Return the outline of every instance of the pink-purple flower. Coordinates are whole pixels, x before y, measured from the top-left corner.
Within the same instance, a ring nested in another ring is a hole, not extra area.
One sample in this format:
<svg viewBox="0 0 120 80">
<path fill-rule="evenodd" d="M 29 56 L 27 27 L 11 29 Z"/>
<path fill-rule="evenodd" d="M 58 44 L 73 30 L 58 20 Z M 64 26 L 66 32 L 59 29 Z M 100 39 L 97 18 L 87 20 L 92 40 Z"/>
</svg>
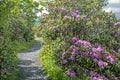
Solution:
<svg viewBox="0 0 120 80">
<path fill-rule="evenodd" d="M 120 22 L 116 22 L 115 25 L 116 26 L 120 26 Z"/>
<path fill-rule="evenodd" d="M 71 40 L 72 42 L 76 42 L 78 39 L 75 37 L 74 36 Z"/>
<path fill-rule="evenodd" d="M 106 57 L 106 59 L 110 61 L 112 64 L 115 60 L 114 59 L 114 56 L 110 54 L 107 54 Z"/>
<path fill-rule="evenodd" d="M 67 71 L 67 75 L 69 75 L 71 77 L 75 77 L 76 75 L 76 74 L 70 67 Z"/>
<path fill-rule="evenodd" d="M 76 12 L 72 11 L 71 13 L 70 11 L 71 16 L 76 17 L 78 14 Z"/>
</svg>

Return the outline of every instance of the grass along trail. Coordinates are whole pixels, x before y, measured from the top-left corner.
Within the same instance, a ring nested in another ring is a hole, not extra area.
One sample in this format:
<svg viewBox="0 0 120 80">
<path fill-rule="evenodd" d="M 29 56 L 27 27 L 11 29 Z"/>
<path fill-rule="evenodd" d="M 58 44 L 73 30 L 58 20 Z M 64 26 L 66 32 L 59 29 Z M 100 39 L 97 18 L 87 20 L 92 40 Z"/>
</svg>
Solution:
<svg viewBox="0 0 120 80">
<path fill-rule="evenodd" d="M 48 80 L 47 77 L 42 69 L 42 67 L 39 61 L 38 62 L 38 58 L 37 58 L 39 50 L 41 46 L 41 42 L 38 40 L 36 40 L 34 44 L 32 46 L 25 50 L 20 52 L 18 55 L 18 60 L 19 58 L 18 64 L 18 68 L 21 73 L 22 73 L 23 77 L 21 79 L 21 77 L 17 80 Z"/>
</svg>

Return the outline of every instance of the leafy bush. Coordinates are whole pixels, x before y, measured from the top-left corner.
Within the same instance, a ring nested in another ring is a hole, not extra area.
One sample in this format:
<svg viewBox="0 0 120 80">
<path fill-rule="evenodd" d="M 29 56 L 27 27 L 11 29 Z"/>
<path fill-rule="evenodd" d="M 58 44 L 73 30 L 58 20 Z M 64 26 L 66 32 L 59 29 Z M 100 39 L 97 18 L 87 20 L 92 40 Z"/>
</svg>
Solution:
<svg viewBox="0 0 120 80">
<path fill-rule="evenodd" d="M 18 71 L 17 68 L 17 54 L 19 50 L 24 49 L 29 46 L 34 42 L 34 35 L 32 31 L 32 27 L 34 24 L 36 14 L 38 3 L 32 0 L 26 0 L 28 1 L 21 0 L 15 1 L 17 0 L 0 0 L 0 80 L 17 80 Z M 29 6 L 30 4 L 33 6 Z M 33 8 L 35 9 L 33 12 Z M 28 4 L 29 2 L 29 5 Z M 25 5 L 22 5 L 23 4 Z"/>
<path fill-rule="evenodd" d="M 106 13 L 106 12 L 102 10 L 102 7 L 106 5 L 106 3 L 105 5 L 106 0 L 79 0 L 75 1 L 75 0 L 64 0 L 58 1 L 60 0 L 56 0 L 54 1 L 44 2 L 43 4 L 48 10 L 49 14 L 45 14 L 45 12 L 41 17 L 40 15 L 41 24 L 40 26 L 42 30 L 40 32 L 45 40 L 46 45 L 50 44 L 55 41 L 54 45 L 58 44 L 58 45 L 54 47 L 48 49 L 54 50 L 54 52 L 50 54 L 53 55 L 53 53 L 55 58 L 56 56 L 56 63 L 60 62 L 63 69 L 63 70 L 68 71 L 64 73 L 66 73 L 74 79 L 78 77 L 81 79 L 86 80 L 82 78 L 90 79 L 86 77 L 91 77 L 91 80 L 94 80 L 94 78 L 98 78 L 106 80 L 108 78 L 113 80 L 118 78 L 119 80 L 119 72 L 116 72 L 120 70 L 119 66 L 119 54 L 117 54 L 119 47 L 120 49 L 119 35 L 118 35 L 120 27 L 119 23 L 116 19 L 114 14 L 112 13 Z M 72 37 L 76 37 L 76 39 L 80 39 L 80 43 L 83 42 L 86 44 L 81 46 L 71 43 L 70 41 Z M 93 58 L 97 55 L 96 63 L 93 62 Z M 85 74 L 84 73 L 87 69 L 86 73 L 90 73 L 92 71 L 93 74 L 95 74 L 94 76 L 90 74 Z M 76 47 L 71 50 L 70 50 L 69 46 Z M 68 56 L 62 57 L 64 56 L 60 57 L 62 53 Z M 96 49 L 96 52 L 92 51 L 92 49 Z M 48 56 L 42 53 L 41 53 L 41 55 Z M 72 56 L 72 52 L 76 54 Z M 110 57 L 106 59 L 105 59 L 108 55 Z M 94 44 L 98 43 L 103 45 Z M 88 48 L 87 50 L 85 46 L 89 47 Z M 56 43 L 56 40 L 58 40 L 58 43 Z M 109 61 L 109 60 L 114 60 L 110 62 Z M 74 67 L 77 65 L 77 68 Z M 110 75 L 112 76 L 110 78 L 109 74 Z M 57 49 L 62 48 L 59 50 Z M 48 53 L 49 55 L 49 52 L 45 52 Z M 49 65 L 44 64 L 47 66 Z M 78 51 L 81 50 L 81 52 Z M 73 44 L 74 46 L 71 45 Z M 100 49 L 101 51 L 98 50 Z M 75 51 L 77 50 L 78 52 Z"/>
<path fill-rule="evenodd" d="M 68 44 L 64 45 L 64 48 L 62 45 L 61 49 L 60 49 L 55 53 L 60 53 L 58 54 L 57 54 L 60 65 L 64 67 L 63 68 L 66 72 L 66 74 L 72 77 L 78 76 L 82 74 L 86 74 L 85 73 L 91 76 L 91 80 L 95 80 L 93 78 L 105 80 L 113 79 L 114 80 L 118 80 L 120 79 L 119 75 L 120 77 L 119 69 L 120 71 L 119 65 L 120 67 L 119 59 L 120 57 L 118 53 L 120 53 L 120 52 L 116 53 L 115 51 L 111 49 L 112 50 L 106 51 L 106 50 L 103 46 L 98 43 L 97 43 L 94 45 L 93 46 L 90 42 L 83 40 L 79 40 L 75 37 L 71 39 L 73 40 L 69 42 L 69 46 Z M 92 73 L 94 74 L 91 74 Z"/>
</svg>

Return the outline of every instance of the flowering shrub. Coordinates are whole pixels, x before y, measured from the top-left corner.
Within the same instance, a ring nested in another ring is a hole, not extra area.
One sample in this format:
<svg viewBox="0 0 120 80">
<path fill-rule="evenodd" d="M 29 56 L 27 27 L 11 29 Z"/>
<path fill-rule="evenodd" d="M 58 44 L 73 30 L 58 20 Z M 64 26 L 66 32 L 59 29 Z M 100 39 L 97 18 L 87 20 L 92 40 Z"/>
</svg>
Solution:
<svg viewBox="0 0 120 80">
<path fill-rule="evenodd" d="M 65 0 L 64 2 L 62 1 L 57 0 L 53 2 L 46 2 L 46 4 L 45 4 L 48 9 L 49 14 L 45 14 L 45 13 L 40 17 L 42 30 L 40 32 L 42 35 L 42 37 L 47 38 L 50 40 L 54 40 L 58 38 L 65 40 L 67 42 L 71 37 L 76 36 L 81 39 L 87 40 L 91 42 L 96 42 L 96 41 L 107 46 L 112 47 L 116 45 L 119 40 L 115 39 L 115 35 L 118 35 L 118 33 L 115 34 L 115 33 L 118 29 L 118 27 L 115 27 L 120 23 L 116 23 L 115 25 L 116 20 L 115 22 L 114 14 L 110 13 L 105 13 L 107 12 L 102 11 L 102 7 L 104 6 L 104 0 L 103 0 L 100 2 L 96 0 L 97 1 L 91 1 L 93 0 L 88 1 L 88 0 L 81 1 Z"/>
<path fill-rule="evenodd" d="M 58 57 L 58 60 L 61 66 L 63 66 L 63 69 L 67 72 L 65 73 L 71 77 L 73 77 L 80 76 L 79 72 L 82 71 L 84 71 L 81 73 L 86 74 L 88 74 L 90 76 L 90 80 L 99 80 L 97 79 L 108 80 L 110 79 L 115 80 L 119 80 L 120 78 L 120 74 L 119 69 L 120 71 L 120 64 L 118 60 L 116 59 L 120 58 L 120 57 L 117 56 L 119 52 L 118 53 L 114 51 L 108 51 L 110 52 L 106 51 L 106 50 L 103 46 L 98 43 L 95 43 L 93 46 L 90 42 L 83 40 L 78 40 L 77 38 L 73 37 L 71 40 L 70 45 L 65 48 L 65 47 L 58 50 L 57 53 L 60 53 Z M 60 51 L 62 50 L 63 52 Z"/>
<path fill-rule="evenodd" d="M 50 44 L 52 42 L 56 40 L 61 40 L 57 43 L 62 42 L 63 42 L 63 44 L 59 44 L 54 50 L 56 50 L 54 54 L 56 58 L 59 62 L 63 69 L 67 75 L 73 78 L 78 77 L 81 79 L 82 76 L 82 79 L 84 74 L 90 77 L 91 80 L 106 80 L 111 79 L 116 80 L 120 78 L 119 71 L 120 70 L 119 65 L 120 67 L 119 59 L 120 57 L 118 53 L 120 52 L 119 47 L 120 49 L 119 26 L 119 21 L 116 21 L 116 19 L 113 13 L 107 13 L 101 9 L 103 8 L 101 7 L 105 6 L 105 2 L 106 0 L 61 0 L 54 0 L 56 1 L 51 1 L 43 3 L 42 3 L 47 9 L 49 13 L 50 14 L 44 14 L 40 17 L 41 25 L 40 24 L 41 29 L 40 33 L 41 33 L 46 43 L 46 44 Z"/>
</svg>

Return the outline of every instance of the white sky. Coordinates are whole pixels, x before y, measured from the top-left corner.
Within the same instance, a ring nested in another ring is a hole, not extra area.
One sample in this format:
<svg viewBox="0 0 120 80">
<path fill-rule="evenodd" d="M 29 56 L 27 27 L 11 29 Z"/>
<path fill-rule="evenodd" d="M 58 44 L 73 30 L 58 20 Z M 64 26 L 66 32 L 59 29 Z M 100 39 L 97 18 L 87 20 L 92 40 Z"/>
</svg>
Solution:
<svg viewBox="0 0 120 80">
<path fill-rule="evenodd" d="M 120 14 L 120 7 L 116 7 L 113 5 L 120 5 L 120 0 L 108 0 L 109 4 L 107 7 L 108 8 L 103 9 L 107 12 L 112 12 L 110 11 L 115 12 L 119 12 Z M 114 7 L 113 8 L 113 6 L 114 6 Z"/>
</svg>

